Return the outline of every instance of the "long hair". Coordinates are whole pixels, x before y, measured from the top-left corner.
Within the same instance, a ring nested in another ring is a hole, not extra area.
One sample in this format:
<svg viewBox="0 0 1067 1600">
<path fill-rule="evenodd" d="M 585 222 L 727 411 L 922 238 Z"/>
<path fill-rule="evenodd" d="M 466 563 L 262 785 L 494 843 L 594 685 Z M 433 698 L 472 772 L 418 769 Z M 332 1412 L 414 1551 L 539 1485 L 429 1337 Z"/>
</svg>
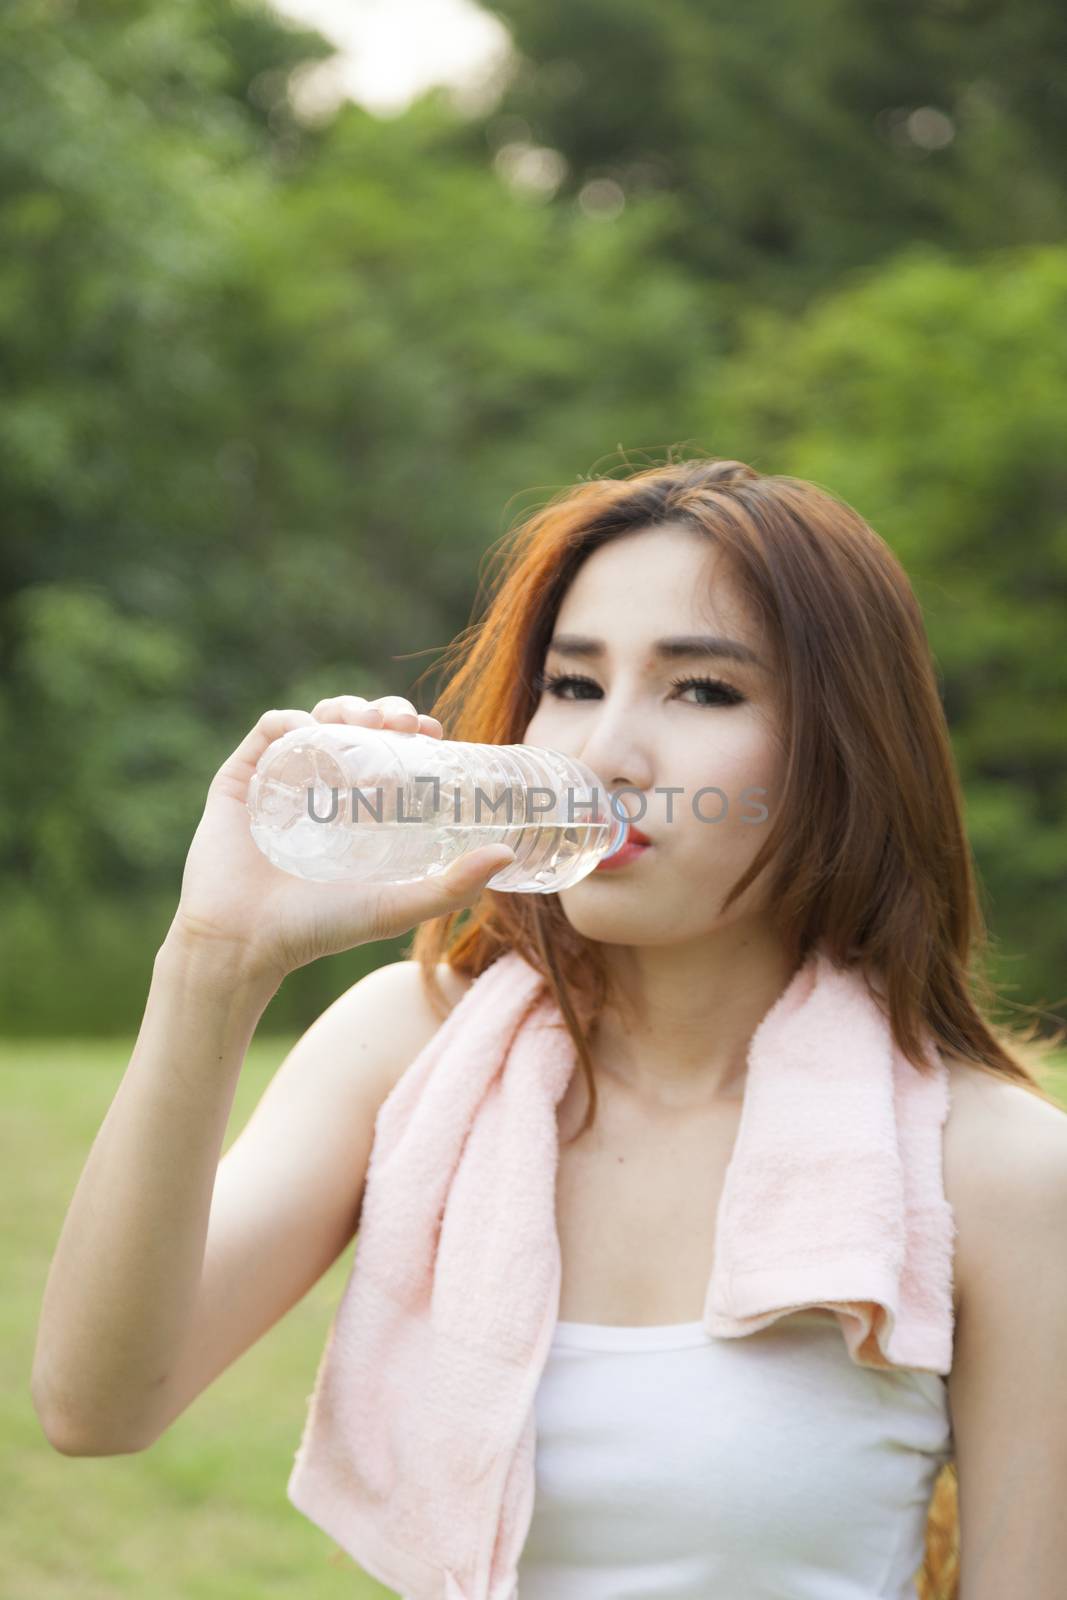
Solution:
<svg viewBox="0 0 1067 1600">
<path fill-rule="evenodd" d="M 520 744 L 539 700 L 535 685 L 564 593 L 588 555 L 614 539 L 669 523 L 693 529 L 721 554 L 770 644 L 784 697 L 785 780 L 764 845 L 723 902 L 728 908 L 765 867 L 777 928 L 795 970 L 818 940 L 836 964 L 879 978 L 896 1046 L 922 1072 L 921 1034 L 928 1029 L 939 1047 L 1056 1105 L 1040 1078 L 1045 1055 L 1060 1039 L 1038 1041 L 1036 1019 L 1024 1033 L 993 1023 L 996 996 L 986 972 L 991 947 L 964 825 L 961 789 L 922 613 L 905 572 L 890 548 L 854 509 L 822 488 L 794 477 L 766 475 L 737 460 L 702 456 L 568 485 L 493 547 L 498 567 L 488 578 L 483 616 L 455 639 L 445 654 L 446 681 L 432 708 L 449 739 Z M 420 924 L 409 947 L 432 1002 L 443 1017 L 449 1008 L 435 976 L 440 961 L 473 978 L 507 950 L 518 950 L 548 984 L 573 1041 L 590 1102 L 575 1139 L 595 1121 L 597 1094 L 588 1040 L 610 993 L 600 945 L 574 932 L 555 896 L 487 892 L 472 907 Z M 930 1504 L 919 1600 L 955 1600 L 958 1590 L 958 1520 L 955 1465 L 949 1461 L 938 1478 Z"/>
</svg>

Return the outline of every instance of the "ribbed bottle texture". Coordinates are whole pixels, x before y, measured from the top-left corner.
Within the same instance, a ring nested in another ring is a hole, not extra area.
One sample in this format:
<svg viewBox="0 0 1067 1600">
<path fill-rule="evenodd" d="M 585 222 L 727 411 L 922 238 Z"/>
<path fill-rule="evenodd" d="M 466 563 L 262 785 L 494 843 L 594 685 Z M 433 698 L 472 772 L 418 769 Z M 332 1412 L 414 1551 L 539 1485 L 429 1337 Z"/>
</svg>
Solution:
<svg viewBox="0 0 1067 1600">
<path fill-rule="evenodd" d="M 586 765 L 557 751 L 535 746 L 470 743 L 349 724 L 324 723 L 292 730 L 267 747 L 251 780 L 247 801 L 253 839 L 273 864 L 299 877 L 317 881 L 357 880 L 374 886 L 415 881 L 441 873 L 457 858 L 489 843 L 505 843 L 516 852 L 516 859 L 487 882 L 490 888 L 511 892 L 550 893 L 578 882 L 624 843 L 628 821 Z"/>
</svg>

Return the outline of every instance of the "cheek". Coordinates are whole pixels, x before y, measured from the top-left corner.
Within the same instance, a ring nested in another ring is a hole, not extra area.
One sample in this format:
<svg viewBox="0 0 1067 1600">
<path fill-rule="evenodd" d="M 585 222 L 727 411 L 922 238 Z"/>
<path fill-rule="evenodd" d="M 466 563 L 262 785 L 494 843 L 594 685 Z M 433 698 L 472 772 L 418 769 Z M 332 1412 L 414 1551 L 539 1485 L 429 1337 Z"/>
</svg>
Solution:
<svg viewBox="0 0 1067 1600">
<path fill-rule="evenodd" d="M 761 725 L 736 726 L 717 735 L 713 751 L 686 752 L 675 783 L 684 786 L 684 794 L 674 797 L 675 815 L 679 823 L 702 842 L 717 839 L 724 845 L 729 838 L 732 850 L 739 839 L 759 845 L 754 836 L 761 832 L 751 821 L 762 814 L 761 807 L 771 813 L 777 795 L 780 766 L 780 752 Z M 742 827 L 739 819 L 749 819 Z"/>
<path fill-rule="evenodd" d="M 699 761 L 693 759 L 693 752 L 689 752 L 686 759 L 688 778 L 694 791 L 702 786 L 716 786 L 725 792 L 732 805 L 741 803 L 741 793 L 747 787 L 759 785 L 769 786 L 778 765 L 778 751 L 763 725 L 755 721 L 739 719 L 731 725 L 720 730 L 710 747 L 701 751 Z"/>
<path fill-rule="evenodd" d="M 553 706 L 549 698 L 542 696 L 539 700 L 522 735 L 519 742 L 534 743 L 545 743 L 544 736 L 546 728 L 551 727 Z"/>
<path fill-rule="evenodd" d="M 524 731 L 516 742 L 543 748 L 556 749 L 566 754 L 576 753 L 575 732 L 573 721 L 568 727 L 565 714 L 561 714 L 550 704 L 543 705 L 533 714 Z"/>
</svg>

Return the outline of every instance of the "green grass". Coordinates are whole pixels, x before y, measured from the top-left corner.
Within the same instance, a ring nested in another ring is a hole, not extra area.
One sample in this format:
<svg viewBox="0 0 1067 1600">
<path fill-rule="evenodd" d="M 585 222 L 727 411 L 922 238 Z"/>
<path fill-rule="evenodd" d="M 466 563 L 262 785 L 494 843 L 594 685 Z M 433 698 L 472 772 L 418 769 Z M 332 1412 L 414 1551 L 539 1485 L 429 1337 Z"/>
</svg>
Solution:
<svg viewBox="0 0 1067 1600">
<path fill-rule="evenodd" d="M 352 1260 L 352 1245 L 299 1304 L 221 1376 L 146 1453 L 111 1458 L 65 1457 L 49 1446 L 31 1404 L 29 1382 L 44 1281 L 67 1207 L 92 1142 L 122 1078 L 133 1040 L 86 1042 L 0 1042 L 0 1078 L 4 1101 L 2 1158 L 9 1198 L 0 1225 L 3 1274 L 0 1484 L 5 1535 L 0 1544 L 0 1593 L 8 1600 L 101 1600 L 138 1596 L 159 1600 L 259 1600 L 290 1595 L 305 1600 L 374 1600 L 394 1594 L 363 1572 L 287 1500 L 285 1491 L 319 1360 Z M 238 1087 L 224 1145 L 232 1144 L 288 1047 L 288 1039 L 253 1041 Z"/>
<path fill-rule="evenodd" d="M 368 1600 L 393 1594 L 358 1569 L 327 1536 L 289 1504 L 285 1491 L 325 1338 L 351 1265 L 353 1244 L 300 1303 L 211 1386 L 148 1452 L 102 1459 L 63 1457 L 48 1445 L 30 1401 L 29 1378 L 43 1287 L 62 1221 L 91 1144 L 122 1078 L 133 1040 L 0 1043 L 0 1082 L 3 1086 L 2 1157 L 10 1197 L 0 1225 L 3 1274 L 0 1485 L 6 1537 L 0 1545 L 0 1592 L 9 1600 L 106 1600 L 136 1595 L 169 1600 L 259 1600 L 290 1595 L 305 1600 Z M 238 1087 L 224 1146 L 233 1142 L 288 1047 L 288 1039 L 254 1041 Z M 1049 1086 L 1067 1104 L 1066 1060 Z"/>
</svg>

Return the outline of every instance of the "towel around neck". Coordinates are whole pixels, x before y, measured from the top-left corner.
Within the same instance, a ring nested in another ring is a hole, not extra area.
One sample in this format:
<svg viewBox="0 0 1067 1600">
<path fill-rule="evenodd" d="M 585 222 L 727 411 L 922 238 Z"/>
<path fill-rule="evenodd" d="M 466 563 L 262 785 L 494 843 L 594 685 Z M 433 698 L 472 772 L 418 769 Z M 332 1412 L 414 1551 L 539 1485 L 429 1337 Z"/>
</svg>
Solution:
<svg viewBox="0 0 1067 1600">
<path fill-rule="evenodd" d="M 576 1066 L 575 1049 L 547 984 L 518 952 L 509 950 L 478 976 L 383 1102 L 376 1122 L 353 1266 L 323 1352 L 287 1492 L 290 1500 L 373 1576 L 412 1600 L 517 1600 L 517 1563 L 530 1525 L 534 1495 L 535 1396 L 558 1315 L 562 1264 L 554 1203 L 559 1144 L 556 1109 Z M 822 1306 L 836 1314 L 850 1358 L 859 1366 L 917 1368 L 947 1375 L 952 1364 L 954 1219 L 942 1182 L 942 1134 L 949 1107 L 948 1068 L 927 1034 L 922 1073 L 895 1048 L 887 1019 L 858 970 L 837 968 L 817 945 L 763 1017 L 750 1041 L 740 1123 L 720 1198 L 703 1322 L 711 1338 L 741 1338 L 797 1310 Z"/>
</svg>

